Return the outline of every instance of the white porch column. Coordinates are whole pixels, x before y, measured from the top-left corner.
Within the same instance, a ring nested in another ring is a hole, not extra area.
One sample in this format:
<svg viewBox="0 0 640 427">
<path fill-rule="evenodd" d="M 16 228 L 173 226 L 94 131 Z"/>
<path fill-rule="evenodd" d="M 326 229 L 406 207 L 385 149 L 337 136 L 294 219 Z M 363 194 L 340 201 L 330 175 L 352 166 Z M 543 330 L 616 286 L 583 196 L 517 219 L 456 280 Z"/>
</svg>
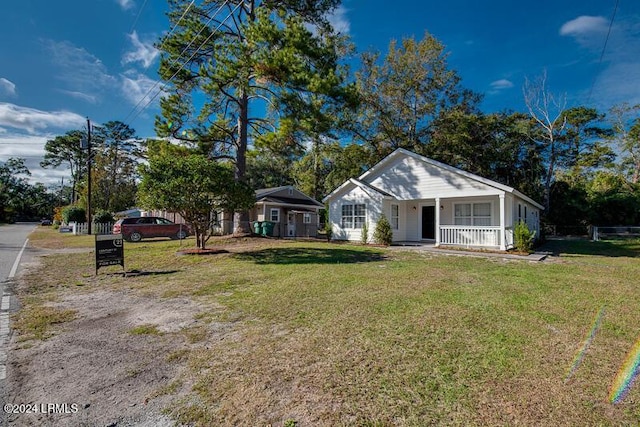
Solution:
<svg viewBox="0 0 640 427">
<path fill-rule="evenodd" d="M 505 240 L 506 236 L 505 219 L 505 193 L 499 195 L 500 213 L 500 250 L 506 250 L 506 244 Z"/>
<path fill-rule="evenodd" d="M 439 247 L 440 245 L 440 238 L 441 240 L 440 231 L 440 198 L 437 197 L 435 200 L 435 205 L 436 203 L 435 210 L 435 247 Z"/>
</svg>

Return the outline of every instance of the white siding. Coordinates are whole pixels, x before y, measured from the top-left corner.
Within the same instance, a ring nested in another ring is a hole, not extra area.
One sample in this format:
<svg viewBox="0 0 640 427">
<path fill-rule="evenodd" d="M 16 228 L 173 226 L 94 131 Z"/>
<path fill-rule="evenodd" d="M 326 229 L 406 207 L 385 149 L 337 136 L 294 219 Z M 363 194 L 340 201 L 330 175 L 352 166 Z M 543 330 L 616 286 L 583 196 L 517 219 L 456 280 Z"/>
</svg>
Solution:
<svg viewBox="0 0 640 427">
<path fill-rule="evenodd" d="M 375 225 L 381 211 L 381 200 L 372 199 L 369 195 L 359 187 L 350 184 L 342 193 L 334 196 L 331 200 L 329 211 L 329 219 L 332 225 L 333 235 L 333 239 L 338 240 L 361 241 L 361 229 L 345 228 L 341 228 L 342 208 L 343 204 L 366 204 L 366 219 L 369 232 L 369 239 L 371 239 Z"/>
<path fill-rule="evenodd" d="M 523 199 L 510 188 L 478 177 L 466 176 L 464 172 L 416 158 L 409 154 L 400 154 L 392 156 L 359 178 L 367 185 L 361 186 L 355 181 L 348 181 L 329 196 L 329 219 L 333 226 L 334 239 L 361 241 L 361 229 L 341 229 L 342 204 L 366 204 L 366 219 L 371 239 L 381 211 L 391 220 L 391 204 L 397 204 L 399 208 L 398 217 L 398 229 L 393 231 L 393 241 L 421 241 L 422 231 L 422 206 L 435 206 L 436 199 L 440 201 L 435 208 L 440 220 L 440 225 L 447 226 L 455 225 L 454 216 L 454 203 L 491 203 L 491 224 L 481 224 L 493 227 L 500 227 L 500 196 L 504 197 L 504 214 L 506 233 L 516 223 L 518 214 L 518 203 L 522 206 L 521 211 L 524 216 L 524 205 L 527 209 L 527 221 L 531 229 L 539 230 L 539 209 Z"/>
<path fill-rule="evenodd" d="M 517 224 L 519 217 L 519 212 L 521 212 L 523 221 L 526 221 L 528 228 L 536 231 L 536 238 L 540 237 L 539 236 L 540 225 L 539 221 L 540 215 L 540 210 L 528 202 L 516 196 L 513 197 L 512 211 L 512 215 L 513 227 Z M 526 208 L 526 219 L 525 216 L 525 206 Z"/>
<path fill-rule="evenodd" d="M 420 218 L 419 213 L 420 205 L 420 201 L 407 201 L 406 220 L 406 234 L 404 240 L 415 241 L 421 240 L 419 235 L 421 227 L 419 223 Z"/>
<path fill-rule="evenodd" d="M 401 157 L 375 174 L 366 177 L 365 181 L 377 188 L 390 193 L 403 200 L 429 199 L 465 196 L 499 195 L 503 191 L 466 177 L 427 163 L 418 161 L 410 157 Z"/>
<path fill-rule="evenodd" d="M 384 200 L 383 205 L 383 210 L 385 215 L 391 224 L 392 213 L 391 206 L 393 204 L 398 205 L 398 229 L 392 229 L 393 235 L 392 241 L 402 241 L 406 240 L 406 236 L 407 224 L 406 217 L 407 203 L 402 201 L 390 200 Z M 374 230 L 377 219 L 375 219 L 371 229 L 371 236 Z"/>
</svg>

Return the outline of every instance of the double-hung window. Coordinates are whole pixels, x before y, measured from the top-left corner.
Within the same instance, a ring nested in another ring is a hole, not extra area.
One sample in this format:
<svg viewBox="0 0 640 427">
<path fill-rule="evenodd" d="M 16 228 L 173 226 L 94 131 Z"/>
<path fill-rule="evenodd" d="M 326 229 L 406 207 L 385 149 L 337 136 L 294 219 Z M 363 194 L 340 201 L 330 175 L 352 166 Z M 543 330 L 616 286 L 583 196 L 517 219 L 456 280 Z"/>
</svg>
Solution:
<svg viewBox="0 0 640 427">
<path fill-rule="evenodd" d="M 491 226 L 491 203 L 463 203 L 454 205 L 454 221 L 455 225 Z"/>
<path fill-rule="evenodd" d="M 270 221 L 273 222 L 279 222 L 280 210 L 279 208 L 271 208 L 270 211 Z"/>
<path fill-rule="evenodd" d="M 366 220 L 366 204 L 343 204 L 341 208 L 341 228 L 354 228 L 358 229 L 362 228 Z"/>
<path fill-rule="evenodd" d="M 342 206 L 341 227 L 344 228 L 353 228 L 353 205 L 349 204 L 343 204 Z"/>
<path fill-rule="evenodd" d="M 391 204 L 391 216 L 390 214 L 391 222 L 391 228 L 397 230 L 399 227 L 399 205 L 395 204 Z"/>
</svg>

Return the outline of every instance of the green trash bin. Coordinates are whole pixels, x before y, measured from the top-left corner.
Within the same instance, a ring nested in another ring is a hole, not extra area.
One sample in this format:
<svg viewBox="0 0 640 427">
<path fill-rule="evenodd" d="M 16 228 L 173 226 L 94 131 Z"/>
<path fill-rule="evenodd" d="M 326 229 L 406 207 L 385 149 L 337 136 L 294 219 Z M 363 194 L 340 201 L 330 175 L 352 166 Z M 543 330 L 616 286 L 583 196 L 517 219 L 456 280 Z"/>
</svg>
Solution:
<svg viewBox="0 0 640 427">
<path fill-rule="evenodd" d="M 267 221 L 262 223 L 262 235 L 265 236 L 273 236 L 273 234 L 275 223 L 273 222 Z"/>
<path fill-rule="evenodd" d="M 261 222 L 257 221 L 255 221 L 254 223 L 253 221 L 254 233 L 258 235 L 262 234 L 262 226 Z"/>
</svg>

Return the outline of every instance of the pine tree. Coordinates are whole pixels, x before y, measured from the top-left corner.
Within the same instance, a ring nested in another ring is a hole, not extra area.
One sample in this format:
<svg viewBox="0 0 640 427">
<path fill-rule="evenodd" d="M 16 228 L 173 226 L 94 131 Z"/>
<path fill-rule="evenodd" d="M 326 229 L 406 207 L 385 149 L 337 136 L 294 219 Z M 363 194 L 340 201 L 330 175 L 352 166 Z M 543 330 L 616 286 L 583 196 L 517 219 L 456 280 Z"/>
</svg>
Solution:
<svg viewBox="0 0 640 427">
<path fill-rule="evenodd" d="M 294 132 L 305 128 L 300 125 L 315 113 L 314 99 L 340 99 L 345 95 L 342 86 L 344 78 L 337 66 L 343 39 L 335 35 L 325 15 L 337 7 L 339 0 L 324 0 L 312 2 L 305 0 L 237 0 L 233 1 L 209 0 L 196 7 L 186 0 L 170 0 L 170 21 L 176 28 L 157 45 L 162 52 L 160 75 L 168 85 L 167 95 L 161 100 L 162 117 L 155 122 L 160 136 L 172 136 L 196 147 L 209 158 L 230 160 L 233 164 L 236 181 L 246 181 L 248 140 L 252 140 L 257 146 L 291 143 Z M 236 216 L 236 228 L 248 227 L 248 215 Z"/>
</svg>

